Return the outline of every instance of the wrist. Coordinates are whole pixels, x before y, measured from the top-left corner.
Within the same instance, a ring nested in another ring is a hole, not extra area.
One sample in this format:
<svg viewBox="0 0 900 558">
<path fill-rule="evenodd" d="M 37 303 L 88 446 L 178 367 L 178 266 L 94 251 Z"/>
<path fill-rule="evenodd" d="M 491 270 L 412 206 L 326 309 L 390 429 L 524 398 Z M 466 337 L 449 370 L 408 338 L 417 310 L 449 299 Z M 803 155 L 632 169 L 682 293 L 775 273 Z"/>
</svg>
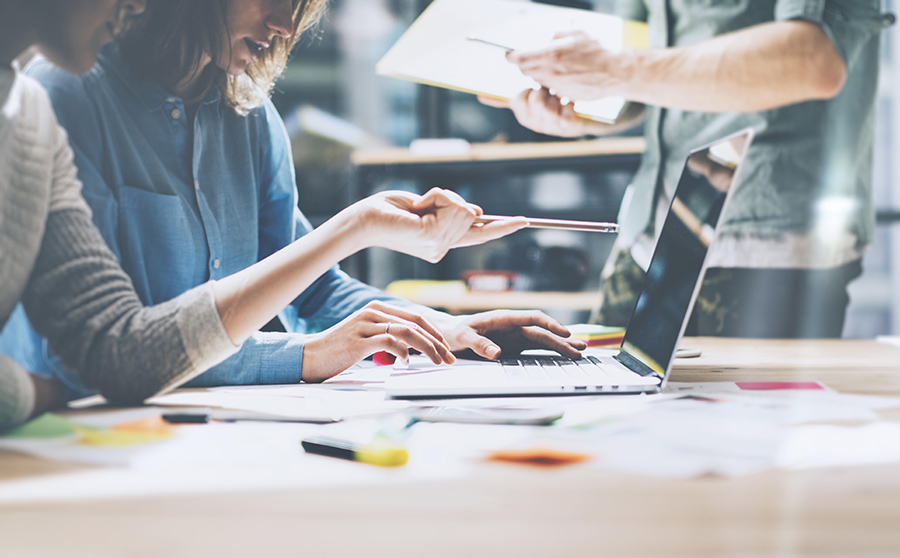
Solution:
<svg viewBox="0 0 900 558">
<path fill-rule="evenodd" d="M 615 54 L 609 58 L 610 62 L 608 72 L 612 82 L 610 90 L 611 95 L 616 96 L 623 97 L 630 100 L 634 97 L 636 90 L 640 88 L 640 70 L 643 64 L 644 50 L 634 49 L 626 49 Z"/>
<path fill-rule="evenodd" d="M 314 373 L 318 366 L 315 356 L 319 353 L 318 346 L 321 341 L 324 334 L 320 332 L 316 334 L 312 334 L 304 336 L 303 348 L 301 354 L 301 364 L 300 368 L 301 374 L 301 381 L 309 383 L 316 381 Z"/>
<path fill-rule="evenodd" d="M 374 246 L 374 241 L 377 235 L 377 231 L 372 225 L 372 220 L 366 207 L 356 203 L 344 209 L 327 222 L 323 227 L 328 226 L 327 234 L 332 239 L 340 244 L 340 250 L 342 254 L 342 259 L 362 250 Z"/>
</svg>

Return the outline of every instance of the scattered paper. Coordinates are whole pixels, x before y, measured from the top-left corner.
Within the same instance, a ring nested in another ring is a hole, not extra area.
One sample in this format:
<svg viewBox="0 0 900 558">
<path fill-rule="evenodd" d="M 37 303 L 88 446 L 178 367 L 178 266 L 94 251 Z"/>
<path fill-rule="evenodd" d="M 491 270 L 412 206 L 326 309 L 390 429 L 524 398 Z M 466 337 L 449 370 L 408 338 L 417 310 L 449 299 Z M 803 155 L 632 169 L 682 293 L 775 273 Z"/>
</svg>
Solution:
<svg viewBox="0 0 900 558">
<path fill-rule="evenodd" d="M 900 348 L 900 336 L 878 336 L 876 339 L 878 342 L 895 346 Z"/>
<path fill-rule="evenodd" d="M 791 469 L 803 469 L 819 467 L 857 466 L 900 462 L 900 423 L 877 422 L 859 427 L 848 427 L 829 425 L 809 425 L 795 428 L 788 434 L 775 460 L 776 466 Z"/>
<path fill-rule="evenodd" d="M 348 418 L 382 414 L 400 411 L 408 407 L 407 402 L 387 400 L 383 391 L 325 389 L 320 387 L 300 386 L 295 385 L 266 387 L 179 391 L 150 399 L 148 404 L 170 407 L 189 407 L 218 408 L 282 416 L 296 421 L 329 422 Z"/>
<path fill-rule="evenodd" d="M 160 408 L 80 412 L 75 421 L 61 415 L 46 415 L 0 437 L 0 449 L 19 451 L 45 458 L 118 467 L 0 482 L 0 503 L 126 497 L 164 494 L 408 482 L 463 477 L 490 456 L 578 455 L 586 467 L 652 477 L 687 478 L 712 474 L 730 478 L 777 468 L 798 469 L 900 462 L 900 424 L 880 421 L 876 411 L 900 406 L 900 398 L 841 394 L 821 384 L 766 382 L 749 390 L 734 382 L 670 383 L 662 394 L 626 396 L 526 397 L 409 401 L 387 400 L 383 390 L 359 388 L 388 367 L 357 367 L 333 385 L 258 386 L 178 391 L 154 400 L 158 405 L 232 409 L 293 417 L 339 417 L 344 421 L 328 424 L 238 422 L 173 427 L 159 422 Z M 386 436 L 409 449 L 410 461 L 401 471 L 387 471 L 322 456 L 306 455 L 299 446 L 302 438 L 323 435 L 363 443 L 377 436 Z M 438 406 L 466 409 L 563 410 L 565 415 L 552 426 L 523 426 L 421 423 L 409 420 L 410 411 Z"/>
</svg>

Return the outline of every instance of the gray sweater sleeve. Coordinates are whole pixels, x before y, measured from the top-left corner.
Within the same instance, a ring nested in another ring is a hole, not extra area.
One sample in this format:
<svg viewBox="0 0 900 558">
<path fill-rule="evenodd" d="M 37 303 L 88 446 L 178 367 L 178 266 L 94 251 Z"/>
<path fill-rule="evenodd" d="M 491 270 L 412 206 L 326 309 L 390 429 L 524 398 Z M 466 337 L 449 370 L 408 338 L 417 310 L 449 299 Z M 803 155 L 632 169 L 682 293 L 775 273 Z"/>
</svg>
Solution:
<svg viewBox="0 0 900 558">
<path fill-rule="evenodd" d="M 234 353 L 238 349 L 230 340 L 218 315 L 210 283 L 195 288 L 168 302 L 151 307 L 144 307 L 127 276 L 92 221 L 90 211 L 80 194 L 81 187 L 65 132 L 52 120 L 51 166 L 49 211 L 39 251 L 22 299 L 26 311 L 36 330 L 48 339 L 52 351 L 60 357 L 66 366 L 77 371 L 86 386 L 97 390 L 113 403 L 135 404 L 187 381 Z M 45 111 L 53 115 L 47 100 Z"/>
<path fill-rule="evenodd" d="M 170 301 L 151 307 L 143 306 L 127 276 L 91 220 L 90 210 L 80 194 L 81 187 L 65 132 L 57 124 L 48 98 L 38 84 L 18 75 L 8 95 L 14 102 L 3 104 L 5 96 L 0 94 L 6 134 L 0 134 L 0 154 L 10 150 L 3 162 L 14 162 L 1 170 L 10 187 L 0 203 L 14 232 L 28 235 L 35 242 L 16 242 L 14 237 L 11 264 L 21 261 L 27 281 L 0 285 L 22 302 L 35 329 L 50 341 L 50 347 L 68 367 L 77 371 L 85 383 L 116 403 L 133 404 L 177 386 L 233 354 L 238 349 L 229 338 L 218 315 L 211 284 L 197 287 Z M 0 421 L 17 422 L 28 416 L 34 408 L 34 385 L 23 369 L 8 360 L 0 360 Z"/>
<path fill-rule="evenodd" d="M 71 208 L 51 212 L 48 217 L 43 243 L 23 301 L 28 316 L 39 333 L 48 338 L 52 350 L 59 355 L 65 365 L 77 370 L 86 386 L 97 390 L 111 401 L 123 404 L 134 404 L 186 382 L 236 351 L 219 319 L 210 283 L 195 288 L 168 302 L 145 308 L 135 293 L 131 282 L 93 224 L 86 209 Z"/>
</svg>

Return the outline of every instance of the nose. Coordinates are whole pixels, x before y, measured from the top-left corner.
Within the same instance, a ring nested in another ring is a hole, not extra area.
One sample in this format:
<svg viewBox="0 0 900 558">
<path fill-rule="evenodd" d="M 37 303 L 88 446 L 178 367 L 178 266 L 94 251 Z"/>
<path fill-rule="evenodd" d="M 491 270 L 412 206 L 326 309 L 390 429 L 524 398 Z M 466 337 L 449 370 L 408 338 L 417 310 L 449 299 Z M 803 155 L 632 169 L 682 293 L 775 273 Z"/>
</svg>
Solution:
<svg viewBox="0 0 900 558">
<path fill-rule="evenodd" d="M 278 0 L 274 2 L 265 22 L 267 29 L 275 35 L 284 38 L 290 38 L 293 33 L 293 6 L 291 0 Z"/>
<path fill-rule="evenodd" d="M 146 0 L 120 0 L 120 8 L 122 12 L 127 13 L 133 15 L 138 15 L 144 12 L 146 8 Z"/>
</svg>

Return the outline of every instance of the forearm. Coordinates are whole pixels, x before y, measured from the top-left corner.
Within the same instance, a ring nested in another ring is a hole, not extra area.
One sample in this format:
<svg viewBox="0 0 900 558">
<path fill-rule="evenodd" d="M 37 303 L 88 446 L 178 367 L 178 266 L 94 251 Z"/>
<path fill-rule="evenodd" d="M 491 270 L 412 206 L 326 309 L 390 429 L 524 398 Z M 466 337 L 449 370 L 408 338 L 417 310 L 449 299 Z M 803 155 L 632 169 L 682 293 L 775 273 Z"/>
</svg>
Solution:
<svg viewBox="0 0 900 558">
<path fill-rule="evenodd" d="M 208 285 L 194 289 L 166 303 L 144 308 L 137 296 L 130 281 L 91 223 L 88 212 L 80 209 L 50 212 L 42 245 L 22 302 L 35 329 L 49 340 L 51 349 L 67 367 L 77 371 L 86 386 L 98 390 L 110 400 L 120 403 L 137 403 L 161 391 L 175 387 L 220 361 L 236 350 L 223 329 L 216 310 L 212 290 Z"/>
<path fill-rule="evenodd" d="M 356 219 L 351 210 L 346 210 L 295 242 L 249 268 L 216 282 L 214 286 L 216 304 L 224 326 L 234 344 L 240 344 L 296 298 L 319 277 L 337 263 L 366 246 L 355 224 Z"/>
<path fill-rule="evenodd" d="M 839 92 L 846 77 L 846 66 L 823 30 L 816 24 L 799 21 L 783 21 L 768 23 L 720 36 L 693 46 L 662 49 L 634 50 L 623 52 L 613 63 L 616 93 L 634 101 L 657 106 L 692 111 L 717 112 L 739 111 L 744 112 L 761 111 L 806 101 L 831 98 Z"/>
</svg>

